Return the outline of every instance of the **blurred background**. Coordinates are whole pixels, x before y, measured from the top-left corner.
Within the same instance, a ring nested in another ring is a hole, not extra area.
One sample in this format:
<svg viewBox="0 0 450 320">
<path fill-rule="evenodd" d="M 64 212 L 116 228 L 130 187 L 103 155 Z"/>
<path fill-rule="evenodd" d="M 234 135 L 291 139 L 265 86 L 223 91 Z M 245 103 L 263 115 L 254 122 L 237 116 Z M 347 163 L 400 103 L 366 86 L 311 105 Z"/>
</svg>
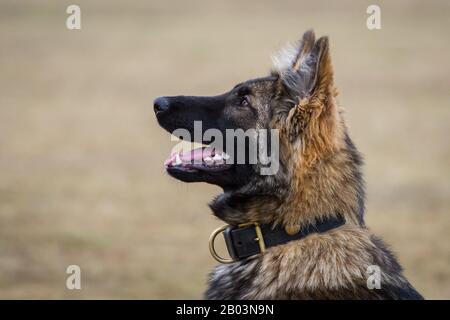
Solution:
<svg viewBox="0 0 450 320">
<path fill-rule="evenodd" d="M 207 241 L 211 231 L 222 223 L 211 215 L 206 203 L 220 191 L 217 187 L 201 184 L 186 184 L 173 180 L 164 172 L 163 163 L 175 142 L 171 142 L 170 135 L 158 127 L 153 114 L 152 101 L 156 96 L 183 94 L 206 95 L 224 92 L 240 81 L 268 74 L 271 67 L 270 56 L 288 41 L 296 41 L 306 29 L 313 27 L 318 36 L 329 34 L 340 103 L 345 109 L 351 135 L 366 158 L 365 173 L 368 194 L 366 220 L 370 228 L 392 245 L 411 283 L 427 298 L 450 299 L 450 96 L 449 29 L 450 3 L 446 1 L 238 1 L 75 1 L 81 8 L 81 30 L 68 30 L 66 9 L 73 1 L 33 1 L 1 0 L 0 8 L 0 298 L 201 298 L 208 272 L 215 263 L 209 254 Z M 66 290 L 66 267 L 72 264 L 80 265 L 82 274 L 82 290 Z M 382 29 L 371 31 L 366 28 L 367 8 L 370 4 L 380 5 Z"/>
</svg>

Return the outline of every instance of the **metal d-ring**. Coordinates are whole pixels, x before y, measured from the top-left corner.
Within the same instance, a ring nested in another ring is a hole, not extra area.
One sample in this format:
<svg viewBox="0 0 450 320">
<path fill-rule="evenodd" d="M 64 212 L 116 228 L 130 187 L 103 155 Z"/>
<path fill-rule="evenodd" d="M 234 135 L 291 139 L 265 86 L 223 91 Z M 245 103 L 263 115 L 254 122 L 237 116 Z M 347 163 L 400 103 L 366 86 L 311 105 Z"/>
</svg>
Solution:
<svg viewBox="0 0 450 320">
<path fill-rule="evenodd" d="M 230 263 L 235 262 L 235 260 L 231 258 L 224 258 L 218 255 L 215 249 L 214 245 L 217 235 L 225 231 L 229 226 L 230 225 L 225 225 L 223 226 L 218 228 L 211 233 L 209 240 L 209 249 L 211 254 L 214 259 L 221 263 Z"/>
</svg>

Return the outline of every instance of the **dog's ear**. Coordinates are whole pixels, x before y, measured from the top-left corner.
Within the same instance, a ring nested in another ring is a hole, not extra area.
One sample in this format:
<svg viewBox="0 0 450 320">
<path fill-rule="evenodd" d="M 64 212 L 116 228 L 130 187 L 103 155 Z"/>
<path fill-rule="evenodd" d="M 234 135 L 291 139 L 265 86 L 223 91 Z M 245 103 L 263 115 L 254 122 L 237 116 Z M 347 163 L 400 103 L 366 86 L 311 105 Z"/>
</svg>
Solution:
<svg viewBox="0 0 450 320">
<path fill-rule="evenodd" d="M 297 102 L 305 98 L 318 94 L 331 94 L 333 89 L 333 73 L 329 51 L 329 42 L 327 37 L 322 37 L 316 41 L 314 33 L 311 29 L 304 33 L 301 41 L 295 46 L 291 45 L 282 50 L 278 55 L 273 58 L 275 68 L 274 73 L 279 75 L 280 84 L 285 88 L 291 99 Z"/>
<path fill-rule="evenodd" d="M 281 104 L 285 108 L 280 108 L 281 112 L 287 111 L 286 120 L 283 124 L 283 130 L 288 136 L 289 142 L 302 141 L 296 146 L 301 146 L 305 163 L 312 163 L 328 150 L 334 149 L 335 138 L 337 133 L 336 129 L 339 124 L 337 109 L 333 99 L 337 94 L 333 82 L 333 72 L 329 50 L 328 37 L 323 37 L 315 41 L 314 31 L 306 31 L 298 45 L 285 52 L 283 58 L 274 59 L 278 70 L 274 70 L 279 76 L 277 95 L 281 99 Z"/>
</svg>

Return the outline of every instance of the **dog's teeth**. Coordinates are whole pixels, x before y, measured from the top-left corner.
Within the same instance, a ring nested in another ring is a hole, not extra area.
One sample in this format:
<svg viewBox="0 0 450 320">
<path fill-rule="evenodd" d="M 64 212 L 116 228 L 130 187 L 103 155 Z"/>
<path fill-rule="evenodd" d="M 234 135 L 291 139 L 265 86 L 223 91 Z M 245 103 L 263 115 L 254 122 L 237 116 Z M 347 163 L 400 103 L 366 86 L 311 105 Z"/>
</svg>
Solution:
<svg viewBox="0 0 450 320">
<path fill-rule="evenodd" d="M 182 161 L 179 154 L 177 154 L 175 158 L 175 165 L 179 165 L 182 164 Z"/>
<path fill-rule="evenodd" d="M 209 156 L 204 158 L 204 162 L 208 165 L 210 165 L 214 163 L 214 160 L 210 157 Z"/>
<path fill-rule="evenodd" d="M 217 154 L 213 157 L 213 159 L 216 165 L 220 165 L 224 163 L 224 161 L 221 155 Z"/>
</svg>

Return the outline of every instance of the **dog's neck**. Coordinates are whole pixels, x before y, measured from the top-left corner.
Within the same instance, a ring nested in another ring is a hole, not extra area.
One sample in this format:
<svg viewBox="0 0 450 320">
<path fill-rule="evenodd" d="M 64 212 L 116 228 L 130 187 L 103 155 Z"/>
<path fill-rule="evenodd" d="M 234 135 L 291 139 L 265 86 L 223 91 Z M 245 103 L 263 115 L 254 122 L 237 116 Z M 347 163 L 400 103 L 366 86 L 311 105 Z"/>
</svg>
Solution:
<svg viewBox="0 0 450 320">
<path fill-rule="evenodd" d="M 276 222 L 291 225 L 309 223 L 315 220 L 329 217 L 330 216 L 342 215 L 349 223 L 353 223 L 359 225 L 364 225 L 364 203 L 365 199 L 363 178 L 360 167 L 362 163 L 359 153 L 356 150 L 350 140 L 348 140 L 348 146 L 336 152 L 331 156 L 323 159 L 315 165 L 309 168 L 295 179 L 295 185 L 291 185 L 290 191 Z"/>
<path fill-rule="evenodd" d="M 359 154 L 349 139 L 347 148 L 343 149 L 332 156 L 318 163 L 307 172 L 291 181 L 296 181 L 295 185 L 278 186 L 269 192 L 250 190 L 227 191 L 214 199 L 210 206 L 215 215 L 229 224 L 234 225 L 250 222 L 258 222 L 264 224 L 303 226 L 318 220 L 329 218 L 340 215 L 344 217 L 347 222 L 363 226 L 364 222 L 363 216 L 364 212 L 364 187 L 360 167 L 362 163 Z"/>
</svg>

